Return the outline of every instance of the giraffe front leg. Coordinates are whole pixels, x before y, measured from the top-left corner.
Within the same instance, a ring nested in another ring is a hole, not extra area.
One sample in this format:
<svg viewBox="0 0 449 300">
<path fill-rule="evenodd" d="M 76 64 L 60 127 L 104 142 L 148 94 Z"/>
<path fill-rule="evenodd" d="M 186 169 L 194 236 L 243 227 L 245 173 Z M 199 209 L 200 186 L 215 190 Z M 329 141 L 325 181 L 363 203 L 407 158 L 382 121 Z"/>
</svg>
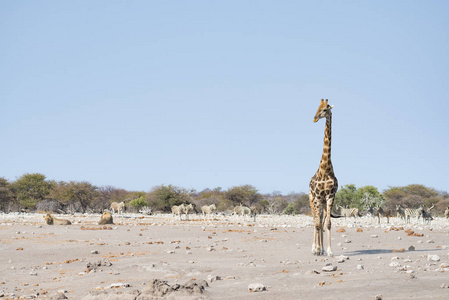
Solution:
<svg viewBox="0 0 449 300">
<path fill-rule="evenodd" d="M 320 249 L 318 249 L 320 244 L 319 241 L 319 234 L 320 230 L 319 221 L 319 210 L 320 212 L 319 204 L 314 200 L 316 200 L 312 192 L 309 191 L 309 201 L 311 209 L 312 217 L 313 217 L 314 229 L 312 247 L 311 252 L 312 250 L 313 255 L 320 255 L 321 251 L 321 247 Z"/>
<path fill-rule="evenodd" d="M 327 256 L 333 257 L 333 253 L 331 249 L 331 212 L 333 204 L 333 198 L 328 198 L 327 201 L 326 206 L 327 206 L 325 219 L 326 219 L 327 239 L 327 246 L 328 244 L 327 251 Z"/>
</svg>

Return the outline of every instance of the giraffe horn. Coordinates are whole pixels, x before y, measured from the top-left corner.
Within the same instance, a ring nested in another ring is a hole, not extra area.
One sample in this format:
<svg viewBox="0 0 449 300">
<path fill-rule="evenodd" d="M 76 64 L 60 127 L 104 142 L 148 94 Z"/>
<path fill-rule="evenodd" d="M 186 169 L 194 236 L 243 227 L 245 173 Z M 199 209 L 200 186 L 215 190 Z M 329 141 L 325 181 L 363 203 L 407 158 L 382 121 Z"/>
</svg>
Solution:
<svg viewBox="0 0 449 300">
<path fill-rule="evenodd" d="M 321 99 L 321 104 L 325 103 L 324 102 L 324 99 Z"/>
<path fill-rule="evenodd" d="M 326 106 L 328 103 L 328 99 L 326 99 L 325 104 Z"/>
</svg>

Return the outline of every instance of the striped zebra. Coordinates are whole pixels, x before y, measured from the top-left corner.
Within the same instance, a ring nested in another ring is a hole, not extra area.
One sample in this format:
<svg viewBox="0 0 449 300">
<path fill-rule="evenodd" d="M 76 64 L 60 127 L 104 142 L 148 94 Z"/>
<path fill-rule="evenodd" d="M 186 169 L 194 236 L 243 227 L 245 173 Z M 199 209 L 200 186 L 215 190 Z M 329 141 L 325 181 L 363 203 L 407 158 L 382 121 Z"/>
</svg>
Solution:
<svg viewBox="0 0 449 300">
<path fill-rule="evenodd" d="M 206 219 L 206 216 L 210 214 L 214 211 L 216 210 L 216 208 L 215 204 L 210 204 L 212 205 L 205 205 L 201 207 L 203 208 L 201 208 L 204 219 Z"/>
<path fill-rule="evenodd" d="M 173 216 L 178 215 L 181 221 L 182 219 L 182 214 L 185 214 L 186 216 L 186 220 L 190 219 L 189 218 L 189 212 L 191 211 L 195 211 L 195 209 L 193 205 L 192 204 L 188 204 L 188 205 L 183 203 L 183 204 L 177 206 L 177 205 L 172 206 L 172 208 L 171 208 Z"/>
<path fill-rule="evenodd" d="M 404 207 L 403 209 L 401 205 L 398 205 L 396 206 L 397 218 L 400 218 L 405 221 L 405 212 Z"/>
<path fill-rule="evenodd" d="M 386 217 L 387 219 L 387 223 L 389 223 L 389 219 L 390 211 L 384 211 L 384 209 L 383 208 L 379 206 L 375 207 L 369 206 L 368 212 L 373 216 L 371 217 L 377 217 L 378 219 L 378 224 L 380 224 L 380 221 L 381 217 Z"/>
<path fill-rule="evenodd" d="M 345 219 L 348 217 L 353 217 L 355 218 L 359 216 L 359 212 L 358 208 L 345 208 L 339 205 L 337 206 L 339 211 L 340 212 L 336 212 L 341 216 L 346 218 Z"/>
<path fill-rule="evenodd" d="M 423 208 L 422 204 L 420 207 L 416 209 L 406 208 L 404 213 L 405 215 L 406 223 L 410 223 L 411 216 L 412 217 L 417 217 L 417 222 L 422 215 Z"/>
<path fill-rule="evenodd" d="M 173 205 L 171 208 L 171 210 L 174 218 L 177 214 L 178 215 L 181 221 L 182 218 L 181 214 L 182 215 L 184 211 L 184 205 L 186 204 L 183 204 L 179 205 Z"/>
<path fill-rule="evenodd" d="M 250 216 L 252 213 L 251 209 L 241 204 L 240 205 L 235 207 L 234 210 L 234 214 L 239 215 L 245 216 L 244 217 L 245 219 L 246 215 Z"/>
</svg>

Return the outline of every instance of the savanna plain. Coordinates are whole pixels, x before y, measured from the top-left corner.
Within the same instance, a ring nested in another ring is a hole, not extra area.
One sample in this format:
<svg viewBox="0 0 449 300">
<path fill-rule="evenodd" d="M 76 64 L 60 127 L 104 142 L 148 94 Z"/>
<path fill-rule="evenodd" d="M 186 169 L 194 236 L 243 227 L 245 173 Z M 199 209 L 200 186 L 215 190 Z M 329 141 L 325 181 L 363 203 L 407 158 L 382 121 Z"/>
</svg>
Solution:
<svg viewBox="0 0 449 300">
<path fill-rule="evenodd" d="M 449 299 L 449 220 L 437 216 L 429 225 L 413 218 L 409 225 L 399 218 L 382 219 L 381 223 L 370 217 L 334 219 L 331 232 L 333 257 L 311 255 L 311 245 L 313 233 L 312 218 L 304 215 L 292 216 L 258 215 L 256 219 L 238 216 L 211 215 L 205 219 L 199 215 L 190 215 L 188 220 L 166 214 L 146 215 L 125 213 L 113 215 L 115 224 L 98 225 L 100 214 L 54 215 L 71 221 L 72 225 L 46 225 L 43 214 L 15 214 L 0 214 L 0 296 L 4 299 L 236 299 Z"/>
</svg>

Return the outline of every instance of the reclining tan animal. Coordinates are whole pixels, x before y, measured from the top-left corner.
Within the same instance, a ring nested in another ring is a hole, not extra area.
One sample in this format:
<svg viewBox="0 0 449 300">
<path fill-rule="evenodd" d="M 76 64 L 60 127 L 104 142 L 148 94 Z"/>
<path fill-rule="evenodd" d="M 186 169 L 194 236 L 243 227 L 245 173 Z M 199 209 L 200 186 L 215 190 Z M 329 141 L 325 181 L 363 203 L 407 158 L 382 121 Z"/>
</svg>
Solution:
<svg viewBox="0 0 449 300">
<path fill-rule="evenodd" d="M 99 222 L 98 223 L 99 225 L 110 224 L 114 224 L 113 222 L 113 218 L 111 213 L 107 211 L 105 211 L 102 215 Z"/>
<path fill-rule="evenodd" d="M 48 225 L 71 225 L 71 222 L 69 220 L 63 219 L 59 219 L 54 217 L 49 214 L 48 214 L 44 216 L 43 216 L 45 220 Z"/>
</svg>

